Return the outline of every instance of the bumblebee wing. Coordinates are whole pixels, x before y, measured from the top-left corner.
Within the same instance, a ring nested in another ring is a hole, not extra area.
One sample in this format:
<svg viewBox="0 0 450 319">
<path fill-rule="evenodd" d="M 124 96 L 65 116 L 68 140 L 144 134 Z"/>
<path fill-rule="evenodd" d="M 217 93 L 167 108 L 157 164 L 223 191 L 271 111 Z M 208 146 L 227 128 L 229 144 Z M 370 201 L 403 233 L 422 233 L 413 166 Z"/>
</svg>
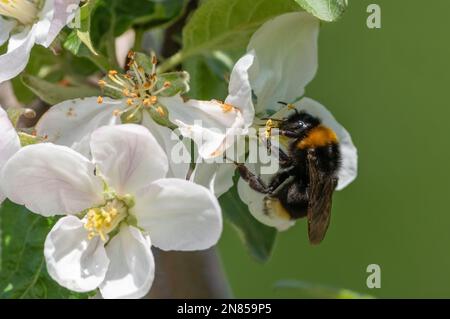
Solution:
<svg viewBox="0 0 450 319">
<path fill-rule="evenodd" d="M 330 222 L 332 202 L 332 196 L 337 184 L 337 178 L 325 174 L 318 169 L 317 164 L 317 159 L 314 151 L 310 150 L 308 153 L 308 164 L 310 181 L 308 191 L 309 202 L 307 215 L 308 223 L 308 233 L 310 244 L 319 244 L 324 238 Z"/>
</svg>

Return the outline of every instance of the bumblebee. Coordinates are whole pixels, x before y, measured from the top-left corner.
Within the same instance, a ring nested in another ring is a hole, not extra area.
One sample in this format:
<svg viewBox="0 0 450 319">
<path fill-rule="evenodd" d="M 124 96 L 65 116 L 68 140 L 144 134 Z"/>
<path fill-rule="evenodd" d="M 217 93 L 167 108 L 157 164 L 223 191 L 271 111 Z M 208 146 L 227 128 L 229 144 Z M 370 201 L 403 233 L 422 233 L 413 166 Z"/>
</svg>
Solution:
<svg viewBox="0 0 450 319">
<path fill-rule="evenodd" d="M 287 153 L 278 148 L 280 167 L 278 171 L 267 184 L 257 175 L 253 173 L 243 164 L 236 164 L 241 176 L 253 190 L 266 195 L 264 199 L 264 213 L 292 220 L 307 217 L 308 223 L 308 236 L 311 244 L 318 244 L 323 240 L 329 225 L 332 203 L 332 196 L 338 181 L 337 174 L 341 164 L 341 156 L 338 138 L 335 132 L 321 123 L 320 119 L 303 111 L 299 112 L 294 108 L 294 113 L 283 119 L 268 119 L 270 126 L 268 132 L 273 127 L 278 128 L 280 136 L 288 139 Z"/>
</svg>

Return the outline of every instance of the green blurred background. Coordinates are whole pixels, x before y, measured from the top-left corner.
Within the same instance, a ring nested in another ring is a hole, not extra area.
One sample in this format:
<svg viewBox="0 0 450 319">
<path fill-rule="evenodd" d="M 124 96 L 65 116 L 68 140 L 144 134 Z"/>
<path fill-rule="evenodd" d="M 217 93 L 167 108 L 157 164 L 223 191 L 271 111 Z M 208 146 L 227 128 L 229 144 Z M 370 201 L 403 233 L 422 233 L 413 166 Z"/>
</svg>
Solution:
<svg viewBox="0 0 450 319">
<path fill-rule="evenodd" d="M 330 109 L 336 117 L 350 132 L 359 150 L 359 175 L 356 181 L 344 190 L 335 194 L 332 221 L 325 241 L 318 247 L 308 245 L 305 220 L 298 222 L 296 226 L 279 235 L 272 259 L 266 264 L 259 264 L 248 255 L 234 230 L 227 224 L 220 245 L 222 259 L 236 297 L 306 297 L 311 295 L 296 289 L 275 289 L 276 281 L 291 279 L 338 288 L 345 288 L 382 298 L 403 297 L 450 297 L 450 211 L 448 201 L 450 197 L 450 170 L 447 166 L 450 161 L 448 122 L 449 117 L 450 53 L 449 22 L 450 0 L 434 0 L 427 3 L 417 0 L 354 0 L 349 2 L 349 9 L 340 21 L 322 26 L 319 45 L 319 72 L 307 89 L 306 95 L 319 101 Z M 366 285 L 366 267 L 372 263 L 381 265 L 381 289 L 368 289 Z M 374 2 L 381 6 L 382 29 L 367 29 L 367 6 Z"/>
</svg>

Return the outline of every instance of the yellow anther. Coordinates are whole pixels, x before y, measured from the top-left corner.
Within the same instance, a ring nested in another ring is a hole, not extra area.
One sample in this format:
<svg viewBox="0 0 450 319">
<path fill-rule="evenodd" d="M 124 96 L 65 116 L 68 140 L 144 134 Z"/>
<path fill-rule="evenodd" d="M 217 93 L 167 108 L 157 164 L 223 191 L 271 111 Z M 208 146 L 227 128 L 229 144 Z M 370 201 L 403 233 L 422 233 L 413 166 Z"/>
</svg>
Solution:
<svg viewBox="0 0 450 319">
<path fill-rule="evenodd" d="M 274 126 L 274 121 L 273 123 L 272 119 L 268 119 L 270 120 L 267 120 L 266 125 L 265 134 L 266 138 L 270 138 L 271 136 L 272 129 Z"/>
<path fill-rule="evenodd" d="M 165 114 L 164 109 L 160 106 L 159 105 L 156 109 L 156 110 L 160 116 L 165 116 Z"/>
<path fill-rule="evenodd" d="M 156 104 L 158 100 L 157 96 L 152 96 L 148 99 L 150 99 L 151 104 Z"/>
<path fill-rule="evenodd" d="M 167 82 L 164 82 L 163 86 L 165 87 L 163 88 L 168 88 L 172 86 L 172 85 L 169 81 L 165 81 Z"/>
<path fill-rule="evenodd" d="M 107 84 L 106 81 L 102 80 L 99 80 L 98 83 L 98 85 L 102 88 Z"/>
<path fill-rule="evenodd" d="M 134 51 L 130 50 L 128 53 L 128 55 L 127 55 L 129 59 L 133 59 L 135 55 Z"/>
<path fill-rule="evenodd" d="M 114 230 L 119 224 L 128 214 L 128 209 L 126 205 L 120 200 L 115 199 L 108 202 L 102 207 L 93 208 L 88 210 L 86 217 L 86 222 L 84 226 L 87 231 L 88 229 L 88 239 L 91 239 L 98 235 L 103 241 L 107 241 L 107 234 Z"/>
<path fill-rule="evenodd" d="M 234 106 L 230 104 L 224 103 L 222 105 L 222 109 L 224 113 L 226 113 L 232 111 L 234 108 Z"/>
<path fill-rule="evenodd" d="M 110 70 L 108 73 L 108 75 L 113 76 L 117 75 L 119 73 L 115 70 Z"/>
<path fill-rule="evenodd" d="M 127 101 L 127 105 L 129 106 L 133 105 L 134 101 L 132 98 L 128 98 Z"/>
<path fill-rule="evenodd" d="M 98 96 L 97 101 L 98 104 L 102 104 L 104 99 L 103 98 L 102 96 Z"/>
</svg>

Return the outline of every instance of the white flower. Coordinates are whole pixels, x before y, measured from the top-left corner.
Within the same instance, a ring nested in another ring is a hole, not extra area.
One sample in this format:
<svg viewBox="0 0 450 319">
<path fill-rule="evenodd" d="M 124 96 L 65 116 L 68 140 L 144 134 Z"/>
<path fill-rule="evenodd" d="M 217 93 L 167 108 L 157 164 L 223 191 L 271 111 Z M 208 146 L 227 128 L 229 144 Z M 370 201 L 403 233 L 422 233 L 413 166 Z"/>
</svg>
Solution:
<svg viewBox="0 0 450 319">
<path fill-rule="evenodd" d="M 254 115 L 254 108 L 252 100 L 252 92 L 249 80 L 248 71 L 254 60 L 253 52 L 249 52 L 238 60 L 231 73 L 228 91 L 228 95 L 224 101 L 203 101 L 192 99 L 186 101 L 173 99 L 166 105 L 169 111 L 169 117 L 171 121 L 177 124 L 182 135 L 191 139 L 197 144 L 199 159 L 195 170 L 191 177 L 192 181 L 205 186 L 209 185 L 214 175 L 214 189 L 217 197 L 226 192 L 233 184 L 232 178 L 236 167 L 231 163 L 223 163 L 222 158 L 225 151 L 247 135 L 249 128 L 253 125 Z M 242 154 L 237 153 L 232 159 L 234 160 Z M 202 162 L 200 159 L 207 160 Z M 215 162 L 216 158 L 220 161 Z"/>
<path fill-rule="evenodd" d="M 0 0 L 0 45 L 3 45 L 9 38 L 8 48 L 7 52 L 0 56 L 0 83 L 13 78 L 23 71 L 27 64 L 32 48 L 36 43 L 48 48 L 61 30 L 74 17 L 74 11 L 78 8 L 79 0 Z"/>
<path fill-rule="evenodd" d="M 258 118 L 267 117 L 282 118 L 289 109 L 284 108 L 280 111 L 279 101 L 291 103 L 299 110 L 305 110 L 319 118 L 326 125 L 334 130 L 340 139 L 340 149 L 342 156 L 342 165 L 338 175 L 339 179 L 338 190 L 346 186 L 356 177 L 357 169 L 357 152 L 347 131 L 335 121 L 332 115 L 319 103 L 307 98 L 300 99 L 305 91 L 305 87 L 314 77 L 318 67 L 317 41 L 319 32 L 319 20 L 306 12 L 295 12 L 281 15 L 267 22 L 258 29 L 251 38 L 247 49 L 248 53 L 243 59 L 248 62 L 245 67 L 241 67 L 242 59 L 235 65 L 230 83 L 230 95 L 236 86 L 243 88 L 241 98 L 234 100 L 236 107 L 242 106 L 244 112 L 247 100 L 252 91 L 256 101 L 253 113 L 253 106 L 246 106 L 252 110 L 249 114 L 256 113 L 256 117 L 248 115 L 248 121 L 240 128 L 247 128 L 252 125 L 257 126 Z M 217 197 L 226 192 L 233 184 L 234 168 L 232 164 L 199 164 L 194 172 L 193 179 L 203 185 L 207 185 L 210 180 L 215 177 L 215 187 Z M 292 225 L 293 221 L 269 217 L 263 213 L 263 195 L 251 189 L 247 184 L 240 181 L 238 189 L 241 199 L 248 205 L 251 212 L 257 219 L 264 223 L 282 230 Z M 202 118 L 202 127 L 193 125 L 186 127 L 204 138 L 193 139 L 198 143 L 217 145 L 223 136 L 212 135 L 205 127 L 214 127 L 219 121 L 220 115 L 211 106 L 191 113 L 192 122 L 197 118 Z M 213 155 L 221 157 L 224 147 Z M 182 134 L 193 137 L 188 130 L 183 130 Z M 220 125 L 220 131 L 226 131 L 226 125 Z M 189 100 L 184 109 L 188 113 Z M 195 105 L 209 103 L 196 101 Z M 208 158 L 208 154 L 200 153 L 204 158 Z M 208 121 L 208 116 L 202 113 L 208 113 L 212 119 Z M 261 176 L 268 180 L 271 176 Z M 236 84 L 233 79 L 239 79 Z M 264 148 L 262 143 L 259 147 Z"/>
<path fill-rule="evenodd" d="M 103 298 L 139 298 L 146 294 L 150 288 L 154 277 L 154 263 L 151 251 L 151 244 L 163 250 L 199 250 L 209 248 L 218 241 L 222 227 L 221 211 L 217 200 L 209 190 L 199 185 L 181 179 L 165 178 L 168 171 L 167 157 L 155 139 L 146 128 L 133 124 L 106 126 L 95 130 L 90 141 L 92 156 L 92 162 L 68 147 L 45 143 L 25 147 L 16 153 L 7 164 L 2 175 L 5 193 L 12 201 L 24 205 L 33 212 L 46 216 L 61 214 L 68 215 L 59 220 L 47 237 L 44 251 L 49 274 L 61 285 L 75 291 L 84 292 L 99 288 Z"/>
<path fill-rule="evenodd" d="M 232 145 L 235 141 L 236 136 L 246 136 L 248 129 L 253 123 L 254 115 L 254 109 L 252 99 L 252 92 L 248 75 L 248 71 L 253 63 L 254 57 L 252 51 L 238 60 L 233 69 L 230 77 L 229 92 L 227 97 L 224 102 L 214 100 L 210 101 L 202 101 L 191 99 L 185 102 L 181 100 L 174 100 L 167 106 L 169 110 L 169 116 L 174 123 L 178 125 L 180 130 L 183 135 L 192 139 L 199 147 L 198 152 L 201 157 L 205 159 L 211 159 L 222 155 L 224 151 Z"/>
<path fill-rule="evenodd" d="M 15 129 L 9 119 L 7 114 L 0 105 L 0 173 L 7 162 L 21 147 L 19 138 L 17 133 Z M 3 180 L 0 180 L 0 204 L 5 200 L 5 196 L 3 192 L 1 186 Z"/>
<path fill-rule="evenodd" d="M 153 57 L 153 75 L 149 76 L 134 61 L 131 69 L 125 77 L 112 70 L 108 75 L 109 82 L 101 80 L 98 84 L 108 89 L 123 96 L 119 99 L 96 97 L 90 97 L 65 101 L 53 106 L 41 117 L 36 126 L 37 136 L 45 136 L 47 140 L 53 143 L 70 147 L 87 157 L 91 157 L 89 145 L 91 135 L 94 130 L 102 126 L 122 124 L 124 119 L 140 123 L 149 129 L 162 147 L 166 150 L 168 155 L 175 147 L 182 148 L 183 153 L 188 154 L 187 150 L 176 134 L 169 128 L 158 124 L 152 119 L 151 112 L 155 112 L 160 116 L 166 116 L 163 106 L 170 105 L 174 103 L 179 104 L 182 100 L 180 96 L 160 96 L 170 88 L 171 83 L 167 82 L 160 87 L 158 77 L 155 72 L 156 61 Z M 190 165 L 190 161 L 174 161 L 169 155 L 169 177 L 185 178 Z"/>
</svg>

